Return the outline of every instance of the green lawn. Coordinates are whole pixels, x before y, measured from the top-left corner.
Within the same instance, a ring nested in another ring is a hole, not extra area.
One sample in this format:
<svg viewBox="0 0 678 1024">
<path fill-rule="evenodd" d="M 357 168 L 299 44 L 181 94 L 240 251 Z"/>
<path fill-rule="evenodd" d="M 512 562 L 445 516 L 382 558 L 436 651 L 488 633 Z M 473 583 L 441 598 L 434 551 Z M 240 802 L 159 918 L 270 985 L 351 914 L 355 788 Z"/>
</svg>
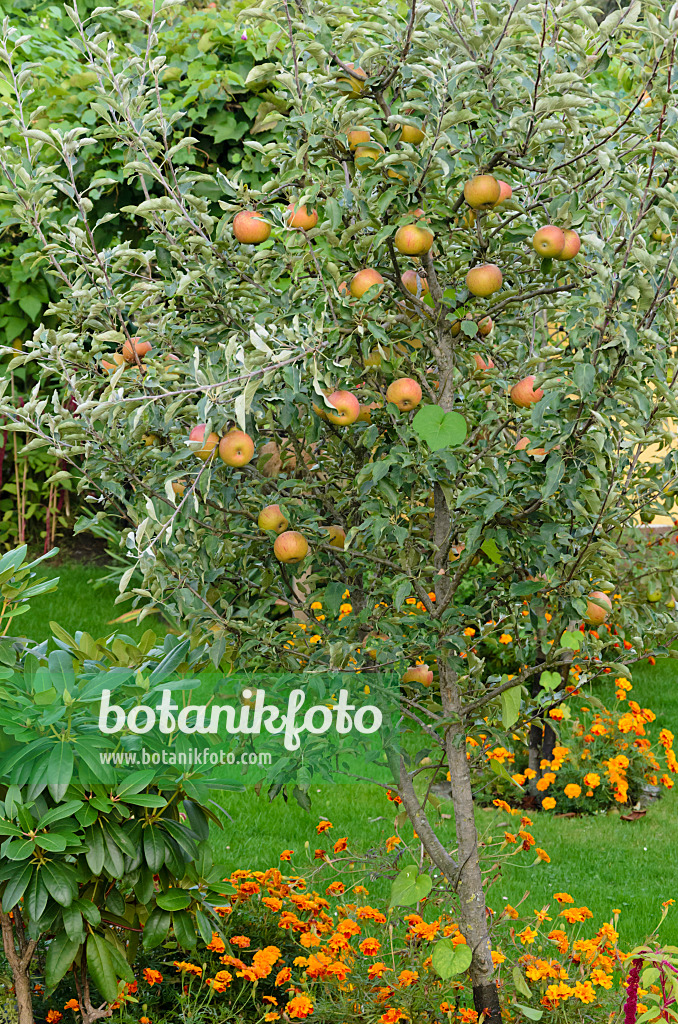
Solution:
<svg viewBox="0 0 678 1024">
<path fill-rule="evenodd" d="M 597 919 L 608 918 L 613 907 L 621 909 L 620 927 L 622 944 L 630 948 L 654 928 L 663 899 L 678 898 L 678 860 L 674 850 L 678 820 L 678 796 L 675 791 L 649 807 L 646 817 L 634 822 L 623 822 L 617 813 L 577 819 L 556 818 L 547 814 L 535 814 L 533 830 L 538 845 L 547 850 L 552 862 L 531 868 L 529 856 L 522 853 L 491 888 L 489 902 L 496 910 L 507 901 L 515 905 L 529 891 L 524 906 L 536 909 L 551 901 L 554 891 L 570 892 L 578 905 L 587 904 Z M 224 807 L 224 829 L 213 837 L 221 860 L 229 870 L 239 867 L 262 869 L 279 864 L 279 853 L 286 847 L 296 851 L 290 867 L 300 869 L 306 858 L 312 861 L 315 848 L 323 844 L 314 830 L 320 814 L 333 821 L 332 840 L 347 835 L 356 854 L 365 852 L 393 833 L 394 806 L 377 786 L 357 785 L 323 785 L 312 792 L 313 810 L 307 814 L 291 799 L 286 805 L 280 796 L 270 805 L 263 789 L 259 797 L 254 792 L 215 794 L 215 799 Z M 116 586 L 95 590 L 92 584 L 106 570 L 67 563 L 58 569 L 61 581 L 57 592 L 35 600 L 32 612 L 22 620 L 29 635 L 39 640 L 49 635 L 49 621 L 53 619 L 70 631 L 80 628 L 100 637 L 116 628 L 109 623 L 128 605 L 115 606 Z M 635 670 L 631 697 L 655 710 L 659 724 L 678 732 L 678 661 L 666 660 L 653 667 L 645 665 Z M 501 835 L 505 826 L 515 830 L 516 819 L 495 811 L 478 811 L 478 824 L 483 833 Z M 120 630 L 137 639 L 149 624 L 161 634 L 165 628 L 155 615 L 140 626 L 124 625 Z M 668 942 L 678 933 L 678 904 L 663 927 Z M 453 841 L 454 832 L 450 819 L 440 821 L 440 839 Z M 365 883 L 373 895 L 386 895 L 387 882 L 378 880 Z M 452 808 L 442 805 L 441 811 L 448 814 Z"/>
<path fill-rule="evenodd" d="M 59 584 L 56 591 L 34 599 L 31 603 L 31 610 L 16 621 L 15 626 L 33 639 L 41 641 L 51 636 L 50 621 L 55 621 L 71 634 L 76 630 L 87 632 L 96 639 L 117 630 L 137 641 L 150 626 L 160 637 L 165 635 L 167 627 L 161 618 L 154 614 L 148 617 L 139 625 L 132 623 L 110 623 L 116 618 L 131 608 L 130 602 L 114 605 L 118 594 L 116 584 L 106 584 L 96 589 L 94 583 L 106 576 L 108 571 L 105 567 L 93 566 L 78 562 L 66 562 L 54 567 L 48 559 L 42 566 L 42 574 L 49 578 L 59 577 Z"/>
</svg>

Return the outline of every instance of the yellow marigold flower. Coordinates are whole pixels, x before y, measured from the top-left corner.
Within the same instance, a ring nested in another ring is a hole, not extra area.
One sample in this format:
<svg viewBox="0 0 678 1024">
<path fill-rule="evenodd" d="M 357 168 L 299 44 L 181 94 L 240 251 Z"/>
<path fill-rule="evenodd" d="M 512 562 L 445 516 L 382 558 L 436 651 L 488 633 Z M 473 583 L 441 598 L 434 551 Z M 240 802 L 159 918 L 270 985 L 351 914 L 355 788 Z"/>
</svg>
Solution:
<svg viewBox="0 0 678 1024">
<path fill-rule="evenodd" d="M 499 643 L 503 644 L 507 644 L 511 643 L 513 639 L 511 635 L 506 633 L 502 633 L 499 638 Z"/>
<path fill-rule="evenodd" d="M 550 856 L 544 850 L 540 848 L 536 848 L 535 852 L 538 860 L 546 863 L 550 863 Z"/>
<path fill-rule="evenodd" d="M 576 784 L 569 784 L 565 787 L 564 792 L 565 796 L 570 799 L 574 799 L 578 798 L 581 794 L 581 787 Z"/>
<path fill-rule="evenodd" d="M 582 983 L 576 982 L 574 988 L 574 997 L 584 1004 L 594 1002 L 596 998 L 595 992 L 590 981 L 586 981 Z"/>
<path fill-rule="evenodd" d="M 388 853 L 392 852 L 395 847 L 402 842 L 401 838 L 396 835 L 391 835 L 386 841 L 386 849 Z"/>
<path fill-rule="evenodd" d="M 476 630 L 472 627 L 466 627 L 463 632 L 465 636 L 470 637 L 474 636 L 476 634 Z"/>
<path fill-rule="evenodd" d="M 536 777 L 536 772 L 534 769 L 528 768 L 524 771 L 525 778 L 530 780 Z"/>
<path fill-rule="evenodd" d="M 552 797 L 545 797 L 542 801 L 541 805 L 544 810 L 551 810 L 555 808 L 556 804 L 556 800 Z"/>
<path fill-rule="evenodd" d="M 77 1000 L 72 998 L 64 1005 L 64 1009 L 69 1009 L 79 1013 L 80 1008 L 79 1004 Z"/>
<path fill-rule="evenodd" d="M 492 950 L 491 954 L 493 963 L 494 966 L 498 966 L 505 962 L 506 958 L 504 954 L 497 950 Z"/>
<path fill-rule="evenodd" d="M 570 894 L 563 892 L 559 892 L 554 894 L 554 898 L 558 903 L 563 904 L 574 904 L 574 899 Z"/>
<path fill-rule="evenodd" d="M 333 827 L 332 823 L 327 820 L 321 820 L 316 827 L 317 834 L 321 834 L 327 831 Z"/>
<path fill-rule="evenodd" d="M 518 933 L 518 937 L 523 945 L 535 943 L 534 942 L 538 934 L 537 930 L 533 929 L 530 926 L 526 926 L 522 932 Z"/>
<path fill-rule="evenodd" d="M 600 775 L 594 772 L 590 772 L 585 774 L 583 779 L 584 783 L 588 788 L 592 789 L 599 785 L 600 781 Z"/>
</svg>

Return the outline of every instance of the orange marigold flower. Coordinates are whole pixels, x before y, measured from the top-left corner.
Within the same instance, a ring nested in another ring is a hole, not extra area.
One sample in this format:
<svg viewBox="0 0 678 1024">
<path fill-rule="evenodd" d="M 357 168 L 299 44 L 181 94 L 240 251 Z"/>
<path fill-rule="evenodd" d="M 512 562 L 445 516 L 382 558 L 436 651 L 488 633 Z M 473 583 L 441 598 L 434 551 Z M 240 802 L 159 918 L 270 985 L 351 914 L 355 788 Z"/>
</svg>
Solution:
<svg viewBox="0 0 678 1024">
<path fill-rule="evenodd" d="M 406 969 L 401 971 L 398 977 L 398 983 L 400 987 L 408 987 L 413 984 L 418 980 L 419 976 L 418 972 Z"/>
<path fill-rule="evenodd" d="M 327 831 L 333 827 L 332 823 L 327 820 L 321 820 L 316 827 L 316 833 L 321 834 Z"/>
<path fill-rule="evenodd" d="M 79 1004 L 77 1000 L 72 998 L 68 1000 L 68 1002 L 64 1005 L 64 1009 L 69 1009 L 74 1011 L 79 1012 L 80 1008 Z"/>
<path fill-rule="evenodd" d="M 517 919 L 519 915 L 517 910 L 511 905 L 507 903 L 504 909 L 503 914 L 512 919 Z"/>
<path fill-rule="evenodd" d="M 348 845 L 348 841 L 347 837 L 338 839 L 333 847 L 334 853 L 338 853 L 342 852 L 346 850 Z"/>
<path fill-rule="evenodd" d="M 396 835 L 392 835 L 386 839 L 386 850 L 388 853 L 392 852 L 394 848 L 402 842 L 400 837 Z"/>
<path fill-rule="evenodd" d="M 538 935 L 537 931 L 529 926 L 527 926 L 517 935 L 523 945 L 534 943 L 535 939 Z"/>
<path fill-rule="evenodd" d="M 345 891 L 345 887 L 344 883 L 339 880 L 336 880 L 329 885 L 326 889 L 326 894 L 333 895 L 342 895 Z"/>
<path fill-rule="evenodd" d="M 263 1018 L 265 1022 L 271 1022 L 280 1019 L 280 1014 L 274 1011 L 268 1011 Z"/>
<path fill-rule="evenodd" d="M 493 950 L 491 953 L 493 964 L 494 966 L 498 966 L 502 964 L 506 960 L 506 956 L 499 951 Z"/>
<path fill-rule="evenodd" d="M 48 1024 L 57 1024 L 62 1018 L 62 1013 L 54 1009 L 50 1009 L 47 1014 L 46 1017 Z"/>
<path fill-rule="evenodd" d="M 280 855 L 280 861 L 290 861 L 292 855 L 293 855 L 294 851 L 290 849 L 284 849 Z"/>
<path fill-rule="evenodd" d="M 498 642 L 505 645 L 511 643 L 513 639 L 511 635 L 506 633 L 502 633 L 499 638 Z"/>
<path fill-rule="evenodd" d="M 535 852 L 538 860 L 546 863 L 550 863 L 550 856 L 546 852 L 546 851 L 540 848 L 536 848 Z"/>
<path fill-rule="evenodd" d="M 593 916 L 590 910 L 585 907 L 567 907 L 558 915 L 563 917 L 571 924 L 576 923 L 580 923 Z"/>
<path fill-rule="evenodd" d="M 400 796 L 392 791 L 388 790 L 386 795 L 388 800 L 397 804 L 401 804 L 402 800 Z"/>
<path fill-rule="evenodd" d="M 300 994 L 293 997 L 287 1004 L 286 1011 L 290 1018 L 297 1019 L 303 1019 L 309 1016 L 313 1013 L 314 1005 L 311 999 L 304 994 Z"/>
<path fill-rule="evenodd" d="M 570 799 L 575 799 L 581 795 L 581 787 L 577 784 L 572 783 L 565 786 L 564 790 L 564 794 Z"/>
<path fill-rule="evenodd" d="M 205 947 L 209 950 L 221 954 L 225 952 L 225 945 L 222 939 L 217 933 L 213 932 L 210 943 Z"/>
<path fill-rule="evenodd" d="M 195 975 L 199 977 L 202 976 L 202 967 L 185 961 L 174 961 L 173 964 L 177 970 L 182 973 L 187 973 Z"/>
<path fill-rule="evenodd" d="M 316 848 L 314 855 L 314 859 L 320 859 L 322 860 L 327 858 L 327 852 L 321 848 Z"/>
<path fill-rule="evenodd" d="M 558 903 L 563 904 L 574 904 L 574 899 L 570 894 L 563 892 L 559 892 L 554 894 L 554 898 Z"/>
<path fill-rule="evenodd" d="M 576 982 L 574 988 L 574 997 L 583 1003 L 587 1004 L 595 1001 L 596 997 L 594 989 L 590 981 L 586 981 L 582 983 Z"/>
<path fill-rule="evenodd" d="M 144 968 L 142 973 L 145 981 L 151 986 L 162 983 L 163 978 L 162 974 L 156 970 L 148 968 Z M 223 942 L 221 952 L 224 952 Z"/>
<path fill-rule="evenodd" d="M 247 936 L 241 935 L 236 935 L 231 937 L 229 941 L 240 948 L 248 948 L 251 944 L 251 940 Z"/>
<path fill-rule="evenodd" d="M 541 805 L 544 810 L 552 810 L 556 805 L 556 800 L 552 797 L 547 797 L 542 800 Z"/>
<path fill-rule="evenodd" d="M 282 900 L 276 897 L 263 897 L 261 901 L 268 909 L 274 912 L 279 912 L 282 908 L 283 904 Z"/>
<path fill-rule="evenodd" d="M 389 1008 L 379 1017 L 380 1024 L 397 1024 L 402 1019 L 408 1019 L 408 1015 L 404 1011 L 393 1008 Z"/>
<path fill-rule="evenodd" d="M 360 952 L 367 956 L 374 956 L 381 950 L 381 943 L 375 938 L 367 937 L 359 945 Z"/>
<path fill-rule="evenodd" d="M 386 971 L 391 970 L 384 962 L 379 961 L 371 964 L 368 969 L 368 976 L 370 980 L 374 980 L 376 978 L 381 978 Z"/>
<path fill-rule="evenodd" d="M 279 970 L 275 977 L 274 985 L 284 985 L 290 980 L 292 976 L 292 970 L 288 967 L 284 967 L 280 970 Z"/>
<path fill-rule="evenodd" d="M 509 844 L 514 844 L 518 841 L 515 835 L 509 832 L 505 831 L 504 834 L 505 838 L 505 842 Z"/>
<path fill-rule="evenodd" d="M 474 1024 L 478 1019 L 478 1014 L 476 1010 L 472 1008 L 460 1008 L 458 1012 L 458 1017 L 461 1024 Z"/>
<path fill-rule="evenodd" d="M 146 1016 L 143 1016 L 139 1018 L 139 1024 L 152 1024 L 151 1019 Z"/>
</svg>

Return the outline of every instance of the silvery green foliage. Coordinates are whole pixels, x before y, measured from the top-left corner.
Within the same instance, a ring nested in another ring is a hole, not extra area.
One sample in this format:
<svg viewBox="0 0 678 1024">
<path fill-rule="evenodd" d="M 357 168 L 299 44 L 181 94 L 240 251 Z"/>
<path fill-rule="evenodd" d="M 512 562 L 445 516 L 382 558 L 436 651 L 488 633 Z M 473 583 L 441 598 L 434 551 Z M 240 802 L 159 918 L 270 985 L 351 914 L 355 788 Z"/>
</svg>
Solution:
<svg viewBox="0 0 678 1024">
<path fill-rule="evenodd" d="M 42 383 L 21 410 L 6 395 L 3 410 L 72 467 L 96 517 L 114 522 L 130 561 L 119 586 L 143 606 L 161 601 L 199 628 L 212 627 L 214 658 L 255 663 L 393 665 L 446 652 L 472 700 L 505 685 L 470 648 L 465 626 L 512 635 L 517 663 L 532 664 L 537 653 L 557 668 L 562 632 L 583 613 L 590 588 L 624 590 L 626 607 L 615 618 L 636 653 L 672 634 L 672 612 L 632 600 L 670 565 L 662 549 L 618 553 L 640 511 L 668 511 L 676 472 L 671 417 L 675 415 L 676 155 L 673 50 L 677 27 L 661 3 L 635 3 L 602 19 L 593 4 L 440 0 L 400 9 L 393 4 L 275 3 L 247 9 L 242 27 L 267 37 L 268 58 L 250 73 L 249 85 L 276 88 L 269 119 L 276 141 L 246 140 L 271 173 L 261 192 L 244 187 L 237 173 L 217 174 L 218 203 L 205 198 L 204 176 L 178 162 L 182 149 L 199 143 L 175 135 L 178 114 L 164 108 L 158 21 L 148 25 L 148 48 L 134 49 L 74 17 L 75 32 L 97 78 L 96 123 L 66 132 L 23 124 L 17 100 L 14 143 L 2 149 L 3 197 L 41 244 L 40 262 L 59 284 L 62 296 L 15 365 L 39 366 Z M 126 181 L 136 189 L 137 235 L 99 249 L 90 195 L 102 183 L 81 176 L 83 155 L 104 138 L 127 149 Z M 387 385 L 401 376 L 419 380 L 427 403 L 461 413 L 468 429 L 464 443 L 432 451 L 407 415 L 384 403 Z M 427 271 L 433 299 L 405 293 L 399 274 L 419 264 L 395 253 L 392 236 L 414 206 L 423 207 L 436 239 Z M 253 436 L 258 456 L 242 470 L 194 457 L 187 434 L 199 422 L 222 434 L 235 425 Z M 255 521 L 262 506 L 276 502 L 311 545 L 311 556 L 297 569 L 281 566 Z M 463 184 L 477 171 L 490 171 L 513 186 L 513 198 L 474 219 L 463 201 Z M 530 244 L 535 230 L 549 222 L 578 231 L 583 251 L 571 262 L 540 260 Z M 348 428 L 327 423 L 313 411 L 336 388 L 353 390 L 372 415 Z M 270 239 L 258 247 L 238 244 L 231 229 L 235 211 L 257 207 L 274 227 Z M 504 288 L 489 299 L 473 299 L 464 286 L 468 267 L 487 261 L 501 266 Z M 382 291 L 354 301 L 339 286 L 365 265 L 379 269 L 386 282 Z M 131 335 L 153 342 L 142 367 L 102 367 Z M 546 397 L 529 410 L 516 409 L 507 396 L 514 382 L 535 373 Z M 305 232 L 289 229 L 283 211 L 291 198 L 319 210 L 318 225 Z M 386 152 L 355 159 L 345 133 L 362 124 Z M 607 637 L 588 639 L 590 653 L 616 663 L 619 653 Z M 419 145 L 398 142 L 402 122 L 425 130 Z M 345 528 L 346 550 L 327 546 L 326 526 Z M 71 198 L 69 221 L 52 214 L 57 193 Z M 362 93 L 351 86 L 349 60 L 368 74 Z M 273 442 L 283 449 L 283 469 L 271 477 L 270 452 Z M 280 618 L 282 601 L 291 604 L 305 631 Z M 478 320 L 489 315 L 496 321 L 490 337 L 476 337 Z M 19 100 L 34 71 L 15 69 Z M 321 601 L 325 618 L 308 623 L 313 601 Z M 350 590 L 351 615 L 339 618 L 344 591 Z M 476 369 L 474 352 L 495 363 L 488 371 Z M 538 590 L 529 618 L 522 615 L 526 595 Z M 56 380 L 67 383 L 67 401 L 54 390 Z M 516 441 L 527 434 L 531 447 L 517 453 Z M 376 349 L 381 366 L 364 363 Z"/>
</svg>

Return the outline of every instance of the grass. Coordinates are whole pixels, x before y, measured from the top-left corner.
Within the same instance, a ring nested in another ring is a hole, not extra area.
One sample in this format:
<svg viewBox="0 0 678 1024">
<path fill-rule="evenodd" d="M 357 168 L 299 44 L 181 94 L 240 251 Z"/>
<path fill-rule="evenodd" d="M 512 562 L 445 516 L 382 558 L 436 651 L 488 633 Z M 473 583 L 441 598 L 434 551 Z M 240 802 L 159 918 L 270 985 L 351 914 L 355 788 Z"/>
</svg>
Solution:
<svg viewBox="0 0 678 1024">
<path fill-rule="evenodd" d="M 547 814 L 535 814 L 533 830 L 538 845 L 547 851 L 552 862 L 531 867 L 507 866 L 489 891 L 489 904 L 496 909 L 507 902 L 516 905 L 528 891 L 524 906 L 530 911 L 551 902 L 554 917 L 553 892 L 569 891 L 578 905 L 587 904 L 597 920 L 608 919 L 613 908 L 619 908 L 621 943 L 630 948 L 654 929 L 663 899 L 678 898 L 678 859 L 673 852 L 678 816 L 678 794 L 674 791 L 649 807 L 646 816 L 634 822 L 623 822 L 617 813 L 574 819 L 556 818 Z M 295 851 L 290 868 L 300 871 L 305 862 L 312 862 L 316 847 L 327 846 L 327 837 L 316 837 L 315 826 L 321 814 L 333 821 L 332 840 L 347 835 L 357 856 L 380 844 L 393 832 L 394 806 L 377 786 L 336 784 L 314 787 L 312 812 L 304 812 L 292 798 L 286 805 L 280 796 L 270 804 L 263 789 L 259 796 L 253 791 L 215 795 L 222 807 L 223 831 L 214 830 L 214 846 L 220 860 L 229 871 L 236 868 L 264 869 L 278 864 L 280 852 L 287 847 Z M 29 635 L 39 640 L 49 636 L 49 620 L 55 620 L 68 630 L 85 629 L 96 638 L 117 628 L 109 622 L 121 613 L 115 585 L 93 590 L 92 582 L 105 574 L 105 569 L 65 563 L 58 571 L 61 579 L 57 593 L 38 598 L 22 623 Z M 669 660 L 635 669 L 631 696 L 657 714 L 658 724 L 678 733 L 678 661 Z M 514 830 L 516 820 L 495 811 L 477 811 L 478 827 L 483 835 L 501 835 L 505 827 Z M 125 625 L 119 629 L 137 640 L 150 624 L 160 634 L 166 630 L 156 616 L 139 626 Z M 445 817 L 436 829 L 442 841 L 451 844 L 455 838 L 452 822 Z M 385 878 L 366 882 L 374 898 L 386 895 L 389 884 Z M 676 906 L 664 926 L 665 939 L 670 942 L 678 931 Z M 529 864 L 527 854 L 514 859 Z M 451 808 L 443 804 L 440 812 L 450 814 Z"/>
<path fill-rule="evenodd" d="M 105 567 L 88 565 L 80 562 L 65 562 L 55 567 L 48 561 L 42 565 L 42 573 L 48 578 L 59 577 L 59 584 L 56 591 L 34 599 L 31 603 L 31 610 L 15 622 L 15 626 L 32 639 L 40 642 L 52 636 L 49 622 L 54 621 L 72 634 L 77 630 L 87 632 L 95 639 L 117 631 L 128 636 L 137 642 L 150 626 L 160 637 L 166 633 L 167 627 L 157 615 L 148 616 L 139 626 L 133 623 L 111 623 L 111 621 L 130 609 L 130 603 L 114 605 L 119 592 L 114 584 L 107 584 L 95 589 L 94 583 L 106 576 L 108 571 Z"/>
</svg>

